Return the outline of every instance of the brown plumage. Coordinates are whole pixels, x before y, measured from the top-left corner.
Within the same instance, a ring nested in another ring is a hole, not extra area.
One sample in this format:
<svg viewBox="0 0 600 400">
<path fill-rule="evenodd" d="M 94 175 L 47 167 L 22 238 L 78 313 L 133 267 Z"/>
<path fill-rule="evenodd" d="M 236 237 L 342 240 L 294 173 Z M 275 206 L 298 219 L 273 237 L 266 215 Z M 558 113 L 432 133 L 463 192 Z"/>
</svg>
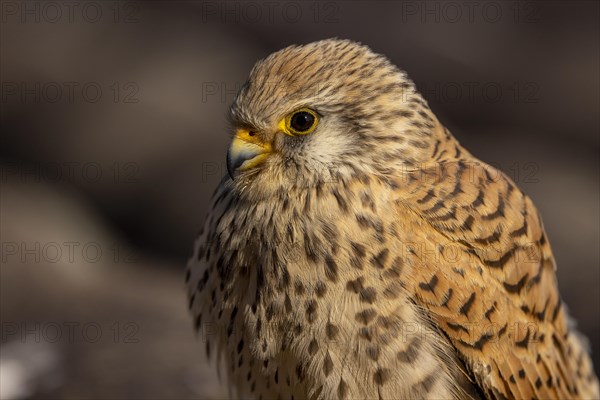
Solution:
<svg viewBox="0 0 600 400">
<path fill-rule="evenodd" d="M 506 176 L 467 153 L 435 117 L 406 74 L 366 47 L 346 40 L 327 40 L 303 46 L 290 46 L 257 63 L 231 108 L 231 120 L 235 134 L 227 159 L 231 177 L 225 177 L 215 192 L 211 209 L 196 244 L 186 274 L 190 307 L 198 330 L 202 330 L 207 353 L 216 358 L 235 391 L 233 397 L 317 399 L 343 398 L 598 398 L 598 382 L 583 340 L 571 326 L 557 290 L 554 258 L 535 205 Z"/>
</svg>

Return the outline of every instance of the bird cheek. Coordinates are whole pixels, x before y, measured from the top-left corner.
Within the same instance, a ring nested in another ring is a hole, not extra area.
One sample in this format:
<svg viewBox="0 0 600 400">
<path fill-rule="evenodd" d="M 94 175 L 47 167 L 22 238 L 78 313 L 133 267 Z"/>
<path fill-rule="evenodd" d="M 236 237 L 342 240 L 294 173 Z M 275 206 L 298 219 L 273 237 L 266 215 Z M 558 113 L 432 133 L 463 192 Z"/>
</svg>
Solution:
<svg viewBox="0 0 600 400">
<path fill-rule="evenodd" d="M 287 147 L 287 143 L 291 138 L 284 133 L 279 131 L 273 136 L 272 144 L 273 150 L 279 152 L 285 152 Z"/>
</svg>

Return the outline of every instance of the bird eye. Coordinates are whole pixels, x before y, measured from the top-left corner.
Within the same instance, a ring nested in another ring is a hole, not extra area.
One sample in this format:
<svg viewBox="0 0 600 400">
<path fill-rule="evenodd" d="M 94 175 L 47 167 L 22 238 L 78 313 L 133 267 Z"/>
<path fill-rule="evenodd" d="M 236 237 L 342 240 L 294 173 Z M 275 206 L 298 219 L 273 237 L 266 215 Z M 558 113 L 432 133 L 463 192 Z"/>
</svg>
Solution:
<svg viewBox="0 0 600 400">
<path fill-rule="evenodd" d="M 304 108 L 294 112 L 287 117 L 285 122 L 286 132 L 295 135 L 305 135 L 311 133 L 316 127 L 318 122 L 318 118 L 316 113 L 309 109 Z"/>
</svg>

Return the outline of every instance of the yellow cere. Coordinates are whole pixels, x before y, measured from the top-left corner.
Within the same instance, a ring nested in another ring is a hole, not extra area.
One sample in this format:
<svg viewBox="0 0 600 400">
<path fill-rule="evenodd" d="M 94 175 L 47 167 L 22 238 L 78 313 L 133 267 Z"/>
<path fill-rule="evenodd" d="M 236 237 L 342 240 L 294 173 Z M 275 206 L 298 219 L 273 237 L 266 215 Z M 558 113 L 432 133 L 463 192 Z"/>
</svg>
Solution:
<svg viewBox="0 0 600 400">
<path fill-rule="evenodd" d="M 236 132 L 235 137 L 230 146 L 230 153 L 233 159 L 239 159 L 244 162 L 237 168 L 240 170 L 245 170 L 253 168 L 262 162 L 268 155 L 272 151 L 270 143 L 266 143 L 261 140 L 259 135 L 250 133 L 253 132 L 247 129 L 238 129 Z"/>
</svg>

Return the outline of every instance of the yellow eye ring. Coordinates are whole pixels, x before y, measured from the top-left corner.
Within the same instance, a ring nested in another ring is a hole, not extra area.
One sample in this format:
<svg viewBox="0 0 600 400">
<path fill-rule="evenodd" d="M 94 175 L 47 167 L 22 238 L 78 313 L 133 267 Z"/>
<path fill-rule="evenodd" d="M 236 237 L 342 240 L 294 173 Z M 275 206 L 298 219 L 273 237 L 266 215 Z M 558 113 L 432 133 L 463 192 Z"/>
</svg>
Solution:
<svg viewBox="0 0 600 400">
<path fill-rule="evenodd" d="M 279 127 L 286 134 L 294 136 L 299 135 L 306 135 L 312 133 L 318 125 L 319 119 L 317 113 L 310 109 L 306 108 L 302 108 L 289 114 L 280 122 Z"/>
</svg>

